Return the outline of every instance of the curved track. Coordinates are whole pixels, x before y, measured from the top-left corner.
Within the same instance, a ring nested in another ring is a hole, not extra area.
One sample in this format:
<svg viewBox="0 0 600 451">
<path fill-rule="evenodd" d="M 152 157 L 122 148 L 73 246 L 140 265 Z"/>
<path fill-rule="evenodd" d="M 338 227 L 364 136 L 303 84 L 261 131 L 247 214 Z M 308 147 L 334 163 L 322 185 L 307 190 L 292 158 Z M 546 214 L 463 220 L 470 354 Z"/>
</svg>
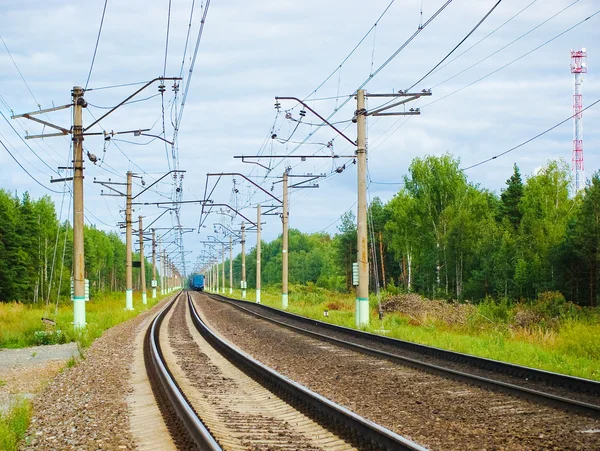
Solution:
<svg viewBox="0 0 600 451">
<path fill-rule="evenodd" d="M 290 380 L 245 354 L 222 339 L 209 329 L 198 314 L 188 293 L 181 293 L 160 312 L 152 323 L 146 335 L 145 352 L 146 363 L 155 394 L 163 408 L 163 414 L 179 447 L 187 449 L 195 448 L 213 450 L 227 449 L 227 443 L 221 443 L 209 432 L 218 428 L 214 423 L 216 416 L 203 412 L 189 401 L 166 364 L 160 344 L 160 334 L 161 324 L 173 305 L 187 301 L 187 308 L 191 315 L 191 320 L 201 337 L 234 365 L 314 421 L 360 449 L 387 450 L 425 450 L 422 447 L 368 420 Z"/>
<path fill-rule="evenodd" d="M 222 449 L 204 425 L 183 393 L 167 367 L 159 343 L 159 336 L 160 328 L 165 316 L 174 304 L 184 296 L 182 292 L 164 308 L 160 312 L 152 322 L 146 334 L 144 349 L 144 356 L 147 370 L 152 387 L 164 417 L 176 444 L 181 448 L 195 445 L 198 449 L 219 451 Z"/>
<path fill-rule="evenodd" d="M 263 305 L 232 299 L 215 293 L 205 293 L 214 299 L 226 302 L 247 313 L 308 335 L 349 347 L 368 354 L 388 359 L 419 369 L 486 388 L 562 409 L 585 414 L 596 418 L 600 417 L 600 382 L 583 379 L 455 352 L 382 336 L 334 325 L 286 312 Z"/>
</svg>

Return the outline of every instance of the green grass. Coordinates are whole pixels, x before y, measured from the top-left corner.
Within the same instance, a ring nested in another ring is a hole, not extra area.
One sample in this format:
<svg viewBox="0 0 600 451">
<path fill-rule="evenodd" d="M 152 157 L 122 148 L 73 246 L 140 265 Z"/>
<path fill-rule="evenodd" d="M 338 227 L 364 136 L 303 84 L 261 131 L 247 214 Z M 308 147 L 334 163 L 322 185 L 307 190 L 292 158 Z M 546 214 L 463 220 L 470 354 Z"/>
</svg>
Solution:
<svg viewBox="0 0 600 451">
<path fill-rule="evenodd" d="M 540 326 L 516 327 L 510 325 L 508 319 L 514 315 L 514 307 L 504 306 L 511 309 L 509 313 L 496 314 L 493 321 L 489 321 L 489 305 L 482 305 L 469 320 L 467 324 L 449 324 L 441 318 L 429 317 L 419 320 L 397 313 L 387 313 L 382 321 L 377 318 L 377 309 L 371 308 L 371 325 L 363 330 L 400 339 L 445 349 L 589 379 L 600 380 L 600 315 L 598 311 L 588 311 L 578 317 L 562 317 L 550 328 Z M 291 286 L 290 291 L 288 312 L 348 327 L 355 328 L 353 294 L 330 293 L 320 288 Z M 262 288 L 261 303 L 281 309 L 281 294 L 275 287 Z M 254 290 L 247 290 L 247 301 L 255 302 Z M 241 290 L 234 290 L 233 297 L 241 299 Z M 327 309 L 330 315 L 325 318 L 323 313 Z"/>
<path fill-rule="evenodd" d="M 0 413 L 0 451 L 12 451 L 17 449 L 20 442 L 27 430 L 30 422 L 32 411 L 30 403 L 26 400 L 21 400 L 12 405 L 6 413 Z"/>
<path fill-rule="evenodd" d="M 82 331 L 75 331 L 72 324 L 73 318 L 73 307 L 70 301 L 60 305 L 56 317 L 54 313 L 54 305 L 47 309 L 42 306 L 28 305 L 14 302 L 10 303 L 0 303 L 0 348 L 20 348 L 38 345 L 51 344 L 57 344 L 77 341 L 81 347 L 86 348 L 106 330 L 147 310 L 158 302 L 160 296 L 155 300 L 148 298 L 148 303 L 144 306 L 141 301 L 141 294 L 136 292 L 134 296 L 134 310 L 130 311 L 125 310 L 125 293 L 110 293 L 98 295 L 86 303 L 86 315 L 87 327 Z M 48 317 L 56 321 L 56 326 L 47 329 L 45 324 L 41 321 L 41 317 Z"/>
</svg>

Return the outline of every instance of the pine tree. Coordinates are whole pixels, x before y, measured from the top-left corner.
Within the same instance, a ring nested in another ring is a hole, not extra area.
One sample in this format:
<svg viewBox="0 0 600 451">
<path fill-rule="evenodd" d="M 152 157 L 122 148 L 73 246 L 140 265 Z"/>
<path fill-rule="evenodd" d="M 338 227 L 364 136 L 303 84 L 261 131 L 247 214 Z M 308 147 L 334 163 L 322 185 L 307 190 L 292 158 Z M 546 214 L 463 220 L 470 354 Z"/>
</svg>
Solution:
<svg viewBox="0 0 600 451">
<path fill-rule="evenodd" d="M 514 171 L 510 178 L 506 182 L 507 188 L 502 192 L 501 197 L 502 204 L 501 207 L 501 212 L 503 217 L 507 217 L 515 229 L 518 229 L 522 217 L 522 213 L 519 208 L 519 204 L 523 194 L 523 185 L 519 169 L 515 162 L 514 167 Z"/>
</svg>

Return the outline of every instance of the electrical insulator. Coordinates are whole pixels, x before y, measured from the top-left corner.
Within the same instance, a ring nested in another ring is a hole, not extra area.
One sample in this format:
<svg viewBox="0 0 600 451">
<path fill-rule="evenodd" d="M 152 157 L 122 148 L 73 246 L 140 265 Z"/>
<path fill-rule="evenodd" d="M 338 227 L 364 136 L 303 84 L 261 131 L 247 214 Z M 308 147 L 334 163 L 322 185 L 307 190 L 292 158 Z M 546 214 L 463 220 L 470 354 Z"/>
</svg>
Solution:
<svg viewBox="0 0 600 451">
<path fill-rule="evenodd" d="M 165 88 L 164 82 L 163 84 L 162 81 L 158 87 L 158 91 L 161 93 L 164 93 L 166 89 Z"/>
<path fill-rule="evenodd" d="M 279 110 L 281 105 L 280 104 L 278 101 L 274 104 L 275 108 L 275 109 Z"/>
<path fill-rule="evenodd" d="M 306 116 L 306 112 L 305 110 L 301 110 L 299 113 L 301 117 L 302 117 Z"/>
</svg>

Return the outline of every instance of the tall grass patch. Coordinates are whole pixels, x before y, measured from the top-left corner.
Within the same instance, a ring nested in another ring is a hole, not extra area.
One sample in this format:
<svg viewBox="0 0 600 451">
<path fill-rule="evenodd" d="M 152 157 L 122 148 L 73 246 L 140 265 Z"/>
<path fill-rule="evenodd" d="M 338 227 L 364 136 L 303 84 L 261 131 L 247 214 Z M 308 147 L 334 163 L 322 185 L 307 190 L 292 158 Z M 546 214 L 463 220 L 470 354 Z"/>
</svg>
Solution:
<svg viewBox="0 0 600 451">
<path fill-rule="evenodd" d="M 16 402 L 10 407 L 6 413 L 0 413 L 0 450 L 5 451 L 10 451 L 17 450 L 19 443 L 25 434 L 28 428 L 31 419 L 32 411 L 30 403 L 26 400 L 22 400 Z"/>
<path fill-rule="evenodd" d="M 54 305 L 49 308 L 43 306 L 27 305 L 18 302 L 6 303 L 0 303 L 0 348 L 19 348 L 38 345 L 65 343 L 75 341 L 79 342 L 82 347 L 87 347 L 106 330 L 137 315 L 141 312 L 147 310 L 157 303 L 160 298 L 156 300 L 148 299 L 147 304 L 142 305 L 140 293 L 134 293 L 134 311 L 125 310 L 125 293 L 105 293 L 95 297 L 86 304 L 86 316 L 87 326 L 83 331 L 78 331 L 73 328 L 73 307 L 71 302 L 61 303 L 56 314 Z M 56 326 L 49 326 L 42 322 L 42 317 L 48 317 L 56 322 Z"/>
</svg>

